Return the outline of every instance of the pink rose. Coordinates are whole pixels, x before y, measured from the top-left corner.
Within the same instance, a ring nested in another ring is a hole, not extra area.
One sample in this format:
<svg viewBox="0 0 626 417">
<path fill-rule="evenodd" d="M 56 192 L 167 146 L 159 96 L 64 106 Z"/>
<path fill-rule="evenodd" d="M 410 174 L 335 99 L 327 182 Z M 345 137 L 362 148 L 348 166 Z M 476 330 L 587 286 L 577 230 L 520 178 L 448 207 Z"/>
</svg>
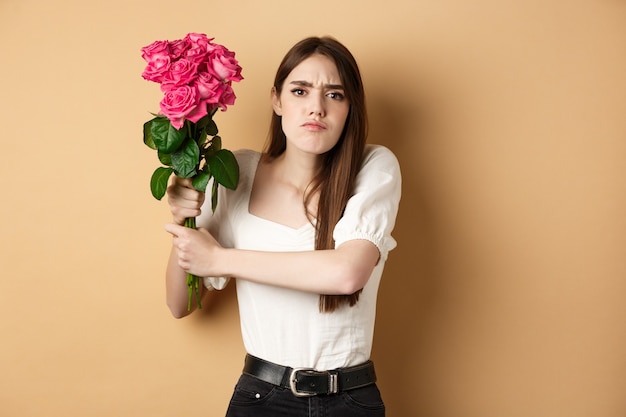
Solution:
<svg viewBox="0 0 626 417">
<path fill-rule="evenodd" d="M 213 49 L 215 45 L 211 44 L 212 38 L 208 38 L 206 35 L 194 33 L 189 33 L 185 38 L 189 45 L 188 49 L 184 53 L 184 57 L 189 60 L 200 64 L 204 62 L 208 59 L 207 54 Z"/>
<path fill-rule="evenodd" d="M 169 60 L 168 56 L 163 58 L 155 61 L 148 64 L 142 73 L 142 77 L 147 80 L 159 83 L 162 82 L 164 76 L 167 72 L 169 68 Z"/>
<path fill-rule="evenodd" d="M 190 42 L 186 39 L 178 39 L 180 40 L 170 41 L 169 44 L 169 48 L 170 54 L 173 60 L 178 59 L 184 55 L 186 51 L 190 48 Z"/>
<path fill-rule="evenodd" d="M 214 38 L 209 38 L 204 34 L 195 33 L 191 32 L 193 33 L 188 33 L 184 39 L 189 43 L 191 48 L 196 48 L 198 47 L 203 48 L 206 52 L 209 48 L 209 46 Z"/>
<path fill-rule="evenodd" d="M 167 91 L 179 86 L 191 84 L 197 77 L 198 64 L 186 59 L 180 59 L 174 62 L 169 66 L 168 70 L 163 73 L 162 81 L 162 85 L 161 87 L 163 91 Z"/>
<path fill-rule="evenodd" d="M 169 56 L 168 43 L 167 41 L 156 41 L 151 44 L 141 48 L 142 58 L 148 63 L 152 61 L 156 58 L 164 56 Z"/>
<path fill-rule="evenodd" d="M 173 41 L 157 41 L 141 49 L 142 56 L 148 64 L 142 75 L 145 79 L 161 83 L 161 89 L 165 94 L 160 104 L 161 114 L 167 117 L 176 129 L 180 129 L 186 120 L 196 123 L 211 110 L 218 107 L 224 111 L 235 102 L 236 97 L 230 83 L 242 80 L 241 68 L 235 58 L 235 54 L 222 45 L 212 43 L 213 39 L 203 34 L 189 33 L 185 38 Z"/>
<path fill-rule="evenodd" d="M 189 114 L 185 117 L 191 122 L 196 123 L 202 118 L 208 114 L 209 109 L 211 109 L 216 106 L 210 104 L 205 100 L 200 100 L 198 106 Z"/>
<path fill-rule="evenodd" d="M 199 106 L 200 102 L 200 98 L 196 88 L 185 85 L 184 86 L 176 87 L 166 92 L 160 104 L 161 114 L 167 117 L 175 128 L 179 129 L 183 126 L 185 118 L 189 118 L 189 115 L 193 115 L 194 119 L 197 114 L 202 113 L 202 109 L 198 109 L 198 107 L 205 107 L 204 111 L 206 115 L 206 106 Z M 201 115 L 196 121 L 202 117 Z"/>
<path fill-rule="evenodd" d="M 223 81 L 233 81 L 237 82 L 242 80 L 241 71 L 242 70 L 233 54 L 228 51 L 228 54 L 214 55 L 212 59 L 208 64 L 208 71 Z"/>
<path fill-rule="evenodd" d="M 198 47 L 192 47 L 185 51 L 184 56 L 185 59 L 195 63 L 199 65 L 206 61 L 208 53 L 206 49 Z"/>
<path fill-rule="evenodd" d="M 211 108 L 219 107 L 225 112 L 228 106 L 234 104 L 236 97 L 230 84 L 230 81 L 225 83 L 208 73 L 204 72 L 199 74 L 198 78 L 196 79 L 195 86 L 197 87 L 201 100 L 205 101 L 209 106 Z"/>
<path fill-rule="evenodd" d="M 224 46 L 220 44 L 211 44 L 210 52 L 212 58 L 216 56 L 220 56 L 225 55 L 232 56 L 236 55 L 234 53 Z"/>
<path fill-rule="evenodd" d="M 215 104 L 219 102 L 219 97 L 221 94 L 221 88 L 222 82 L 217 78 L 213 76 L 207 72 L 200 72 L 196 80 L 195 85 L 199 92 L 201 99 L 206 100 L 211 103 Z"/>
<path fill-rule="evenodd" d="M 170 63 L 170 56 L 168 50 L 168 45 L 166 41 L 157 41 L 141 49 L 143 58 L 148 64 L 142 73 L 142 77 L 147 80 L 155 82 L 161 82 L 166 72 L 168 71 Z"/>
<path fill-rule="evenodd" d="M 236 97 L 233 90 L 231 85 L 222 83 L 221 94 L 219 98 L 218 105 L 222 111 L 226 111 L 227 107 L 234 104 Z"/>
</svg>

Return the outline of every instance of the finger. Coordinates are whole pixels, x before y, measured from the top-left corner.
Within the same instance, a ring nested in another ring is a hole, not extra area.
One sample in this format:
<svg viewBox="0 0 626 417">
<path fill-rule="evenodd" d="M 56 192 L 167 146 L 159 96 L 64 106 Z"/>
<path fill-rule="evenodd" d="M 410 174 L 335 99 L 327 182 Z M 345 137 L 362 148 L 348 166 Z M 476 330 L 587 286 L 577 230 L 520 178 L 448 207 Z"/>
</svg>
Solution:
<svg viewBox="0 0 626 417">
<path fill-rule="evenodd" d="M 172 175 L 172 184 L 174 184 L 187 188 L 194 188 L 192 184 L 192 183 L 191 179 L 187 178 L 182 178 L 176 175 Z"/>
<path fill-rule="evenodd" d="M 169 204 L 179 206 L 182 208 L 186 208 L 199 209 L 204 202 L 205 194 L 193 188 L 192 189 L 178 186 L 176 185 L 171 185 L 167 190 Z"/>
<path fill-rule="evenodd" d="M 175 198 L 184 199 L 198 201 L 203 198 L 203 193 L 202 193 L 193 187 L 189 187 L 174 183 L 170 185 L 167 189 L 169 198 Z"/>
<path fill-rule="evenodd" d="M 177 191 L 180 196 L 184 199 L 202 203 L 205 198 L 205 193 L 200 191 L 193 186 L 192 180 L 188 178 L 177 178 L 170 187 L 173 187 L 175 192 Z"/>
<path fill-rule="evenodd" d="M 186 227 L 184 226 L 179 225 L 177 224 L 169 223 L 164 226 L 164 227 L 167 232 L 171 234 L 175 237 L 178 237 L 185 232 Z"/>
</svg>

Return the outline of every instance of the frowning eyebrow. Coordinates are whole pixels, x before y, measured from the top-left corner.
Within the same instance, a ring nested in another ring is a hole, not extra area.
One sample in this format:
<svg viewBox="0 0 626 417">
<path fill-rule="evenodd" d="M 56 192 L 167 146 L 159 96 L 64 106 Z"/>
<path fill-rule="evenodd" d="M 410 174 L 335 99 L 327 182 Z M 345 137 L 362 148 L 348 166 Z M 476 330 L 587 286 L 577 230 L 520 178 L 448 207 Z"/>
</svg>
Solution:
<svg viewBox="0 0 626 417">
<path fill-rule="evenodd" d="M 313 88 L 313 84 L 307 81 L 302 81 L 294 80 L 296 81 L 291 81 L 290 84 L 291 84 L 304 87 Z M 327 89 L 343 90 L 344 89 L 343 85 L 339 84 L 323 84 L 322 88 Z"/>
</svg>

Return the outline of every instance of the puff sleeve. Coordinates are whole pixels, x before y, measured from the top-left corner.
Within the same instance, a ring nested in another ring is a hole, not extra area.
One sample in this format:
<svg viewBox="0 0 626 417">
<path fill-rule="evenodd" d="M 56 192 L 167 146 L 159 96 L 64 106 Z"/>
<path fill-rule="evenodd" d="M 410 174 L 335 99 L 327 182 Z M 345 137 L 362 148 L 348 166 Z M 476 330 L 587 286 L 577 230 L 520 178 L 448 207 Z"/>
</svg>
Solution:
<svg viewBox="0 0 626 417">
<path fill-rule="evenodd" d="M 380 252 L 381 260 L 386 261 L 389 251 L 396 247 L 396 241 L 391 235 L 396 219 L 401 193 L 401 174 L 399 164 L 396 157 L 388 148 L 378 145 L 367 145 L 363 162 L 356 179 L 355 194 L 348 200 L 343 216 L 335 227 L 333 234 L 336 248 L 346 241 L 357 239 L 363 239 L 368 240 L 375 244 Z"/>
</svg>

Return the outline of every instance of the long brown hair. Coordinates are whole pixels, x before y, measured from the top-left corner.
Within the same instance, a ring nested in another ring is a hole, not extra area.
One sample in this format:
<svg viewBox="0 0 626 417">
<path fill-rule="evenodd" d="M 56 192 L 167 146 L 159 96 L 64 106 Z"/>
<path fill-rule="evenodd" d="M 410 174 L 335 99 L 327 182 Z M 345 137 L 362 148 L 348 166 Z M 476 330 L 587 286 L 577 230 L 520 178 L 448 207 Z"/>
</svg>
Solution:
<svg viewBox="0 0 626 417">
<path fill-rule="evenodd" d="M 299 42 L 290 49 L 283 59 L 277 71 L 274 83 L 275 94 L 280 95 L 285 80 L 294 68 L 311 55 L 320 54 L 329 58 L 335 63 L 344 88 L 344 94 L 350 104 L 350 108 L 343 131 L 337 144 L 329 151 L 322 156 L 323 162 L 319 171 L 313 180 L 305 195 L 303 203 L 308 217 L 313 223 L 313 219 L 307 208 L 314 194 L 319 192 L 319 198 L 315 226 L 316 231 L 315 249 L 333 249 L 335 245 L 333 234 L 334 227 L 342 216 L 348 200 L 354 192 L 355 179 L 361 164 L 367 135 L 368 122 L 365 101 L 365 95 L 359 68 L 353 56 L 345 46 L 332 37 L 309 37 Z M 282 129 L 280 116 L 272 113 L 268 142 L 265 149 L 265 153 L 271 160 L 283 153 L 286 148 L 286 137 Z M 319 306 L 321 312 L 331 312 L 345 304 L 352 306 L 357 303 L 362 289 L 350 295 L 320 295 Z"/>
</svg>

